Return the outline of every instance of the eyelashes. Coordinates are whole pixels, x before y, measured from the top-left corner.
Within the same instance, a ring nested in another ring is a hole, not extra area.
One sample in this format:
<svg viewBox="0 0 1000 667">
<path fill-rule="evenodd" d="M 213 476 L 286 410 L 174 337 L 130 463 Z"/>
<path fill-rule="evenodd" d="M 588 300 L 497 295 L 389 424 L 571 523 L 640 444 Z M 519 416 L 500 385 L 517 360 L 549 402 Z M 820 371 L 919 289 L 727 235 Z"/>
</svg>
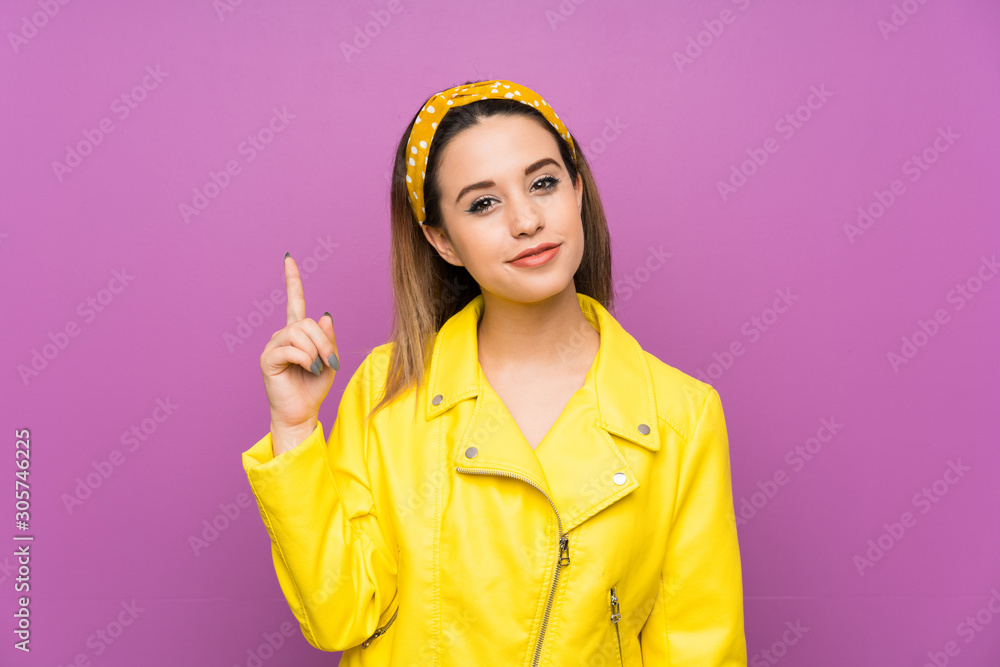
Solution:
<svg viewBox="0 0 1000 667">
<path fill-rule="evenodd" d="M 464 212 L 476 215 L 480 215 L 490 210 L 487 205 L 496 198 L 489 196 L 484 196 L 475 200 L 470 207 Z M 532 187 L 541 183 L 548 183 L 543 188 L 544 191 L 552 191 L 562 180 L 552 176 L 543 176 L 533 182 Z"/>
</svg>

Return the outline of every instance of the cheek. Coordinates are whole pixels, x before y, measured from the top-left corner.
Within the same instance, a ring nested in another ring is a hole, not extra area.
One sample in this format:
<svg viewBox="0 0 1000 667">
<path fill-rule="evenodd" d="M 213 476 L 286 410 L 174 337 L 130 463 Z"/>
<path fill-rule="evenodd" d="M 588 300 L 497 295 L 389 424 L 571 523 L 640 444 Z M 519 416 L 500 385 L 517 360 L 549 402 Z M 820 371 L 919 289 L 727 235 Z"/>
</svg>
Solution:
<svg viewBox="0 0 1000 667">
<path fill-rule="evenodd" d="M 499 230 L 488 225 L 481 225 L 474 236 L 469 236 L 456 240 L 453 246 L 462 259 L 467 269 L 472 273 L 479 271 L 489 271 L 503 261 L 503 245 Z"/>
<path fill-rule="evenodd" d="M 572 224 L 581 229 L 576 234 L 582 235 L 582 210 L 578 206 L 575 194 L 570 190 L 567 195 L 561 198 L 559 202 L 559 210 L 561 215 L 567 220 L 567 224 Z"/>
</svg>

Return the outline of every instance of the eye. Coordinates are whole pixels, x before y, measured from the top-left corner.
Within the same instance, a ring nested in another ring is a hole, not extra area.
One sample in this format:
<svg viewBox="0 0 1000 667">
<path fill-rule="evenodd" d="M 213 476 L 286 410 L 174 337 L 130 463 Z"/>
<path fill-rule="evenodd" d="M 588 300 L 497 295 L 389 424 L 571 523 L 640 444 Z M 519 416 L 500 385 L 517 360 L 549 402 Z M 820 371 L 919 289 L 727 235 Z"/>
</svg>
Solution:
<svg viewBox="0 0 1000 667">
<path fill-rule="evenodd" d="M 481 214 L 489 209 L 483 208 L 491 201 L 495 199 L 493 197 L 485 196 L 474 201 L 470 207 L 466 212 L 474 214 Z"/>
<path fill-rule="evenodd" d="M 474 201 L 466 212 L 474 214 L 481 214 L 489 211 L 488 206 L 490 202 L 495 201 L 495 197 L 485 196 Z M 532 183 L 532 188 L 540 184 L 545 184 L 542 188 L 543 191 L 551 191 L 558 185 L 560 179 L 550 176 L 543 176 Z"/>
<path fill-rule="evenodd" d="M 536 185 L 540 183 L 549 183 L 542 189 L 547 190 L 554 189 L 560 181 L 560 179 L 550 176 L 544 176 L 535 181 L 533 185 Z"/>
</svg>

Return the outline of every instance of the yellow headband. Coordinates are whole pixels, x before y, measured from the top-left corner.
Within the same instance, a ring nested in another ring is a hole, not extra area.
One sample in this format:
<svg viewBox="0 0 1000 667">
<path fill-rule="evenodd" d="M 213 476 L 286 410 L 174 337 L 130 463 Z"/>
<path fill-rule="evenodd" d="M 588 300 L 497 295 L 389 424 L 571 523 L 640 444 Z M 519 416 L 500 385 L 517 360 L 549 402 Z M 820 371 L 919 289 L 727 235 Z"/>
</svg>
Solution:
<svg viewBox="0 0 1000 667">
<path fill-rule="evenodd" d="M 407 168 L 406 178 L 411 208 L 419 224 L 424 225 L 426 214 L 423 199 L 423 186 L 428 154 L 435 130 L 449 108 L 489 98 L 514 99 L 537 108 L 569 145 L 575 162 L 577 158 L 576 150 L 569 132 L 553 109 L 533 90 L 506 80 L 497 80 L 464 86 L 457 86 L 433 95 L 421 110 L 414 122 L 407 145 Z"/>
</svg>

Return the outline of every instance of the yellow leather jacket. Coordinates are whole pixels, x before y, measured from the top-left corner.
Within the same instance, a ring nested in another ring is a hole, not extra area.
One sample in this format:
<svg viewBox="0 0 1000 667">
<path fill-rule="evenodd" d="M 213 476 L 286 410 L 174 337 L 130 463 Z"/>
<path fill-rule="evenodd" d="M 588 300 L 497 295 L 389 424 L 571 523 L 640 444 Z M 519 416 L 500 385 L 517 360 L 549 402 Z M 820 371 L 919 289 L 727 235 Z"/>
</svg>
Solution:
<svg viewBox="0 0 1000 667">
<path fill-rule="evenodd" d="M 382 392 L 391 342 L 373 349 L 347 383 L 328 442 L 321 423 L 301 445 L 274 458 L 269 433 L 241 456 L 269 538 L 279 585 L 308 642 L 318 649 L 343 652 L 342 667 L 386 665 L 638 666 L 703 667 L 746 665 L 741 566 L 732 495 L 727 431 L 717 390 L 646 353 L 597 300 L 578 292 L 582 312 L 601 337 L 599 351 L 584 384 L 534 451 L 482 374 L 477 352 L 477 323 L 483 311 L 482 294 L 447 321 L 436 335 L 428 377 L 366 423 L 362 421 Z"/>
</svg>

